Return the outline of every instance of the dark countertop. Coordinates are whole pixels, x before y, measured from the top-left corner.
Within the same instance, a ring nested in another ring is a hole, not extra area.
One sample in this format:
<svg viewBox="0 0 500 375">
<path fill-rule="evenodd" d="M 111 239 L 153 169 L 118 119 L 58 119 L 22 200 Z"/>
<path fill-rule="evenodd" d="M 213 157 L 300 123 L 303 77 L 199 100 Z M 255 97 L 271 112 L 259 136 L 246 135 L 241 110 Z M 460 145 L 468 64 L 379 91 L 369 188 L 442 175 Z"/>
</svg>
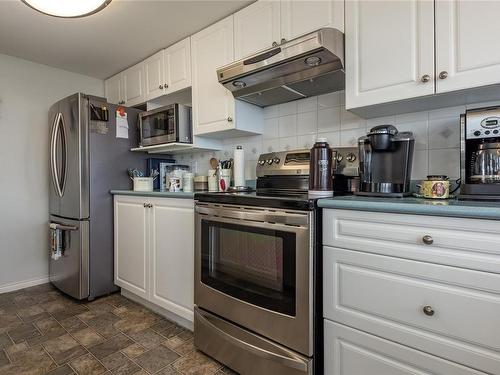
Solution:
<svg viewBox="0 0 500 375">
<path fill-rule="evenodd" d="M 159 197 L 170 198 L 193 199 L 195 192 L 180 192 L 158 191 L 153 191 L 149 192 L 145 191 L 121 190 L 111 190 L 110 193 L 114 195 L 123 195 L 138 196 Z"/>
<path fill-rule="evenodd" d="M 404 198 L 387 198 L 356 196 L 339 196 L 341 197 L 326 198 L 318 200 L 318 206 L 322 208 L 343 209 L 377 212 L 385 212 L 405 214 L 411 214 L 454 217 L 487 219 L 500 220 L 500 202 L 461 200 L 454 199 L 444 200 L 434 200 L 410 197 Z"/>
</svg>

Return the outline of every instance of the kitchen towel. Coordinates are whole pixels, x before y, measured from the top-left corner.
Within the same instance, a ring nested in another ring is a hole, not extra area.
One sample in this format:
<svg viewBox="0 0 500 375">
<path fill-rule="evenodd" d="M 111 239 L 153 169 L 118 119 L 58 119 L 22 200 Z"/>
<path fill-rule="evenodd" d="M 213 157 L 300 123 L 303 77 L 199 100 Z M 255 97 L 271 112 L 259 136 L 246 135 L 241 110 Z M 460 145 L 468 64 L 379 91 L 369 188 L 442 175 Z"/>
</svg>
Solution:
<svg viewBox="0 0 500 375">
<path fill-rule="evenodd" d="M 234 187 L 241 187 L 246 186 L 245 179 L 245 172 L 244 151 L 242 146 L 238 146 L 234 151 L 233 175 L 234 179 Z"/>
</svg>

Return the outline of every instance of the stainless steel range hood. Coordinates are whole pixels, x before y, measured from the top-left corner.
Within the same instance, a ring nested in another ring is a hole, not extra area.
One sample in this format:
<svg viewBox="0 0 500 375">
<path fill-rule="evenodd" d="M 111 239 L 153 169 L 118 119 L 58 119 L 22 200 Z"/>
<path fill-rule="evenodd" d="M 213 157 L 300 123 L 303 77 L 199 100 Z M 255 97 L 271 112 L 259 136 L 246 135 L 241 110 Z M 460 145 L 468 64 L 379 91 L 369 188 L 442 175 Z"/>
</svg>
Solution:
<svg viewBox="0 0 500 375">
<path fill-rule="evenodd" d="M 262 107 L 286 102 L 302 98 L 340 90 L 344 89 L 345 81 L 343 68 L 344 52 L 344 35 L 338 29 L 324 28 L 317 31 L 261 52 L 247 58 L 222 67 L 217 70 L 219 82 L 232 92 L 237 98 Z"/>
</svg>

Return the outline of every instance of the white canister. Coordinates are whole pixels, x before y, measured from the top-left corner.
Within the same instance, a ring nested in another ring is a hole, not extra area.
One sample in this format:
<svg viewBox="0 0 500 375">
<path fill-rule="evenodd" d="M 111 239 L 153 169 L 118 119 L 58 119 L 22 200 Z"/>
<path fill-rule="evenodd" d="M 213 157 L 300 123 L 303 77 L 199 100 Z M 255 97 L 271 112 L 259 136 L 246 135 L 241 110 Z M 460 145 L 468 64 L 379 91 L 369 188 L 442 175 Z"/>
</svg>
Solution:
<svg viewBox="0 0 500 375">
<path fill-rule="evenodd" d="M 182 188 L 184 192 L 193 192 L 194 188 L 194 174 L 190 172 L 184 172 L 182 179 Z"/>
<path fill-rule="evenodd" d="M 178 177 L 170 177 L 169 180 L 169 191 L 172 192 L 180 192 L 181 190 L 181 179 Z"/>
<path fill-rule="evenodd" d="M 153 191 L 153 180 L 155 180 L 151 177 L 134 177 L 133 180 L 133 190 L 136 191 Z"/>
<path fill-rule="evenodd" d="M 221 192 L 225 192 L 229 189 L 230 185 L 231 177 L 231 169 L 222 169 L 220 170 L 219 183 L 219 191 Z"/>
<path fill-rule="evenodd" d="M 208 191 L 211 192 L 217 192 L 219 191 L 218 182 L 217 171 L 212 169 L 208 171 Z"/>
</svg>

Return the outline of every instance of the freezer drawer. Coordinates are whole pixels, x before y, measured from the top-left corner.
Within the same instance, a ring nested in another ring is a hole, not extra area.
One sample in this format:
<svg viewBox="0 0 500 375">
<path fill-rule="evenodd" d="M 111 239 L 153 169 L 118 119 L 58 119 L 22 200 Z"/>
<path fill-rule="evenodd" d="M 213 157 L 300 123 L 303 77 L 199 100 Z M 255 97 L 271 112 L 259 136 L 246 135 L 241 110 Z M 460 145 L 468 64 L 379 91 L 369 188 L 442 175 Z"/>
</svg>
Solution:
<svg viewBox="0 0 500 375">
<path fill-rule="evenodd" d="M 77 299 L 86 299 L 89 295 L 89 268 L 88 264 L 89 256 L 89 221 L 83 220 L 83 221 L 64 219 L 53 216 L 51 216 L 49 225 L 53 228 L 58 228 L 60 235 L 60 256 L 54 256 L 51 243 L 49 246 L 49 254 L 50 258 L 49 267 L 49 276 L 52 284 L 65 293 Z"/>
</svg>

